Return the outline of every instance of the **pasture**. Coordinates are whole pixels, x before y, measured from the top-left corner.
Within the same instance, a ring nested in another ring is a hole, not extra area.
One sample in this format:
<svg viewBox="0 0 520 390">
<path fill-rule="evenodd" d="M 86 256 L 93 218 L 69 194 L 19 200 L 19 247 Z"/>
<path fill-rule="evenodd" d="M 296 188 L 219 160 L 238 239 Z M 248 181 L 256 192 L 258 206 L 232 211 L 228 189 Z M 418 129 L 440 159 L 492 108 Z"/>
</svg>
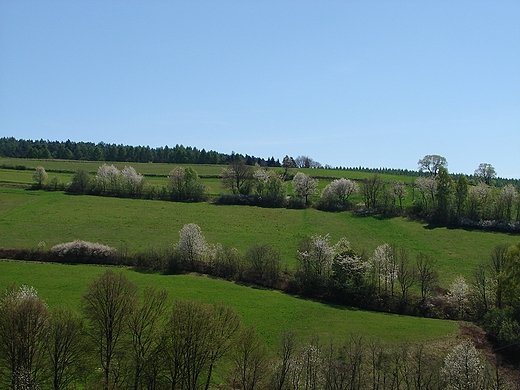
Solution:
<svg viewBox="0 0 520 390">
<path fill-rule="evenodd" d="M 316 335 L 325 343 L 332 339 L 340 340 L 345 339 L 351 334 L 362 334 L 367 338 L 377 338 L 384 342 L 392 343 L 403 342 L 434 342 L 448 339 L 458 334 L 457 322 L 387 314 L 333 306 L 309 300 L 300 299 L 275 291 L 251 288 L 220 280 L 192 275 L 182 275 L 170 276 L 138 273 L 121 267 L 115 271 L 120 271 L 141 289 L 150 285 L 168 290 L 170 299 L 193 299 L 209 302 L 225 302 L 234 308 L 241 316 L 245 325 L 254 325 L 270 347 L 274 345 L 281 331 L 292 329 L 304 340 Z M 77 310 L 80 306 L 81 297 L 88 283 L 105 270 L 105 267 L 97 266 L 30 263 L 10 261 L 0 261 L 0 291 L 13 283 L 20 285 L 25 284 L 33 286 L 38 290 L 39 296 L 47 302 L 51 308 L 59 304 L 65 305 Z"/>
<path fill-rule="evenodd" d="M 0 248 L 36 248 L 40 242 L 45 242 L 47 248 L 59 243 L 80 239 L 112 246 L 120 249 L 125 248 L 132 252 L 152 248 L 159 250 L 177 242 L 179 230 L 186 224 L 193 222 L 200 226 L 208 242 L 236 248 L 243 253 L 253 244 L 268 243 L 281 251 L 284 267 L 293 268 L 296 263 L 296 251 L 299 240 L 317 234 L 329 234 L 333 243 L 345 236 L 356 251 L 371 254 L 377 246 L 386 243 L 394 244 L 408 249 L 413 259 L 420 251 L 432 255 L 437 262 L 441 286 L 447 288 L 457 275 L 462 275 L 470 280 L 477 265 L 487 260 L 492 249 L 499 244 L 513 245 L 520 239 L 519 235 L 465 229 L 434 228 L 426 224 L 401 218 L 382 219 L 374 216 L 360 216 L 347 212 L 333 213 L 310 209 L 300 210 L 276 209 L 242 206 L 225 206 L 208 203 L 177 203 L 164 201 L 125 199 L 106 197 L 68 195 L 61 192 L 50 192 L 0 187 Z"/>
</svg>

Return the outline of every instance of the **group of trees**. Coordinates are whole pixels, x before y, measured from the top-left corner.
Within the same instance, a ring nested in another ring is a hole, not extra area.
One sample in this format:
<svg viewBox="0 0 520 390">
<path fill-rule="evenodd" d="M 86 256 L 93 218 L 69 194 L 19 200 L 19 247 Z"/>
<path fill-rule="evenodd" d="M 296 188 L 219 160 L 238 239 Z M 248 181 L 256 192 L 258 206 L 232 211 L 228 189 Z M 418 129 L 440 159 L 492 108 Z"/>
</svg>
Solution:
<svg viewBox="0 0 520 390">
<path fill-rule="evenodd" d="M 136 146 L 109 144 L 102 142 L 96 144 L 91 142 L 76 142 L 68 140 L 64 142 L 43 140 L 19 140 L 12 137 L 1 137 L 0 142 L 0 155 L 7 157 L 20 158 L 26 158 L 80 160 L 115 162 L 153 162 L 183 164 L 227 164 L 235 160 L 244 160 L 249 165 L 274 166 L 281 166 L 280 162 L 273 157 L 266 159 L 258 157 L 233 153 L 227 154 L 214 151 L 199 150 L 195 147 L 185 147 L 179 144 L 171 148 L 167 146 L 155 148 L 147 146 Z"/>
<path fill-rule="evenodd" d="M 235 160 L 221 171 L 222 187 L 229 192 L 220 195 L 215 201 L 222 204 L 238 204 L 274 207 L 304 208 L 311 206 L 324 210 L 340 211 L 356 209 L 390 216 L 394 215 L 409 216 L 441 224 L 512 230 L 520 230 L 520 192 L 510 183 L 501 187 L 493 186 L 493 168 L 488 164 L 480 164 L 471 182 L 465 175 L 451 176 L 447 170 L 445 160 L 439 156 L 427 156 L 419 162 L 422 171 L 428 171 L 428 175 L 418 177 L 409 185 L 401 181 L 385 182 L 377 173 L 358 182 L 344 178 L 331 180 L 320 193 L 317 179 L 308 174 L 297 172 L 290 182 L 292 193 L 288 197 L 289 172 L 249 166 L 242 160 Z M 178 201 L 202 201 L 208 199 L 206 188 L 195 170 L 190 167 L 176 166 L 168 175 L 168 184 L 164 186 L 147 185 L 143 176 L 129 165 L 120 171 L 113 165 L 102 164 L 93 179 L 87 171 L 79 170 L 74 174 L 71 182 L 65 187 L 56 176 L 43 186 L 48 177 L 43 167 L 37 167 L 33 177 L 38 186 L 53 190 L 64 189 L 70 192 L 137 197 Z M 357 201 L 354 208 L 353 198 Z"/>
<path fill-rule="evenodd" d="M 404 389 L 502 389 L 506 384 L 497 367 L 488 364 L 468 339 L 443 352 L 421 345 L 386 345 L 376 340 L 353 335 L 345 340 L 319 340 L 318 336 L 307 340 L 299 339 L 296 333 L 290 330 L 283 332 L 273 350 L 269 352 L 265 342 L 252 326 L 243 326 L 239 315 L 230 307 L 222 303 L 205 303 L 189 300 L 168 301 L 168 292 L 147 286 L 140 294 L 137 287 L 122 274 L 107 270 L 88 285 L 82 299 L 80 313 L 58 306 L 50 310 L 34 288 L 11 286 L 4 291 L 0 299 L 0 383 L 4 389 L 52 389 L 57 390 L 80 387 L 88 389 L 175 389 L 190 390 L 216 388 L 225 385 L 235 389 L 251 390 L 260 389 L 295 390 L 305 389 L 328 390 L 379 388 Z"/>
</svg>

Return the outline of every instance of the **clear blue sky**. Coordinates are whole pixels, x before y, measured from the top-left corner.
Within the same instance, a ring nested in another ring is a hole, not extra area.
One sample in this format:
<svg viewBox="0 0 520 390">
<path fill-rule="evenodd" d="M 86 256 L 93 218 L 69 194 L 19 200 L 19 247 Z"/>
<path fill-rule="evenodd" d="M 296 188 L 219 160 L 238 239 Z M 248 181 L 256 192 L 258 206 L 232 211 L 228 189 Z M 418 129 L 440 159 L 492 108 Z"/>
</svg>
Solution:
<svg viewBox="0 0 520 390">
<path fill-rule="evenodd" d="M 520 178 L 520 1 L 329 1 L 279 0 L 235 1 L 83 0 L 51 1 L 0 0 L 0 136 L 13 136 L 17 138 L 84 141 L 159 146 L 180 144 L 227 153 L 236 152 L 267 158 L 306 155 L 325 165 L 417 169 L 417 161 L 428 153 L 447 157 L 450 173 L 472 173 L 482 161 L 494 165 L 499 176 Z"/>
</svg>

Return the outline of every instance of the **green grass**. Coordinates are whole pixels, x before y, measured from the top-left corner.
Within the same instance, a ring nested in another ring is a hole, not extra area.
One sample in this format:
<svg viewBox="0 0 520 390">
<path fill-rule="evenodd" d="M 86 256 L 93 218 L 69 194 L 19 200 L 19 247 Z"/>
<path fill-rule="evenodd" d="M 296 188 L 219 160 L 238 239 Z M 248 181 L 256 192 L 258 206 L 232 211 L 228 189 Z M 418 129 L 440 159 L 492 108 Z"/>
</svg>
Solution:
<svg viewBox="0 0 520 390">
<path fill-rule="evenodd" d="M 121 272 L 141 288 L 149 285 L 170 290 L 170 298 L 194 299 L 209 302 L 225 302 L 233 307 L 242 317 L 244 323 L 254 325 L 267 341 L 268 345 L 273 346 L 280 331 L 294 329 L 305 340 L 316 334 L 325 342 L 331 339 L 345 339 L 350 333 L 379 338 L 386 342 L 421 342 L 433 341 L 458 334 L 457 322 L 378 313 L 346 308 L 341 308 L 313 301 L 300 299 L 275 291 L 256 289 L 210 278 L 191 275 L 166 276 L 155 274 L 144 274 L 121 268 Z M 40 297 L 46 301 L 51 308 L 60 303 L 78 310 L 82 294 L 86 289 L 87 284 L 104 271 L 106 267 L 94 266 L 32 263 L 9 261 L 0 261 L 0 291 L 12 283 L 32 285 L 37 289 Z"/>
<path fill-rule="evenodd" d="M 127 165 L 134 167 L 138 173 L 145 175 L 167 175 L 176 165 L 191 166 L 200 175 L 204 176 L 215 175 L 220 175 L 225 165 L 195 164 L 144 163 L 130 162 L 123 163 L 117 162 L 88 161 L 68 160 L 59 160 L 51 159 L 47 160 L 35 159 L 24 159 L 0 157 L 0 165 L 9 165 L 13 166 L 22 165 L 29 169 L 34 170 L 35 167 L 42 166 L 47 170 L 64 170 L 73 172 L 79 169 L 84 169 L 92 173 L 97 172 L 98 167 L 104 163 L 113 165 L 120 169 Z M 293 168 L 288 170 L 289 174 L 294 174 L 300 171 L 313 176 L 332 179 L 344 177 L 356 180 L 362 180 L 374 174 L 367 172 L 340 170 Z M 408 183 L 412 182 L 415 177 L 395 175 L 380 174 L 381 178 L 386 181 L 402 181 Z M 271 168 L 282 173 L 284 168 Z"/>
<path fill-rule="evenodd" d="M 477 264 L 487 260 L 492 249 L 498 244 L 515 245 L 520 239 L 519 235 L 459 229 L 431 228 L 426 224 L 400 218 L 382 219 L 375 217 L 361 217 L 348 212 L 332 213 L 309 209 L 303 210 L 271 209 L 243 206 L 220 206 L 208 203 L 178 203 L 163 201 L 138 200 L 104 197 L 67 195 L 60 192 L 46 192 L 0 187 L 0 248 L 35 248 L 41 240 L 49 247 L 59 243 L 80 239 L 100 243 L 118 248 L 126 247 L 131 251 L 145 250 L 150 247 L 161 249 L 177 242 L 180 229 L 186 224 L 192 222 L 198 224 L 209 242 L 235 247 L 243 252 L 256 243 L 268 243 L 281 251 L 284 265 L 292 268 L 295 264 L 297 244 L 301 239 L 314 234 L 330 234 L 332 243 L 345 236 L 357 251 L 363 250 L 371 254 L 377 246 L 386 243 L 394 244 L 407 248 L 413 258 L 419 252 L 429 253 L 437 260 L 441 285 L 447 288 L 458 274 L 470 279 Z"/>
</svg>

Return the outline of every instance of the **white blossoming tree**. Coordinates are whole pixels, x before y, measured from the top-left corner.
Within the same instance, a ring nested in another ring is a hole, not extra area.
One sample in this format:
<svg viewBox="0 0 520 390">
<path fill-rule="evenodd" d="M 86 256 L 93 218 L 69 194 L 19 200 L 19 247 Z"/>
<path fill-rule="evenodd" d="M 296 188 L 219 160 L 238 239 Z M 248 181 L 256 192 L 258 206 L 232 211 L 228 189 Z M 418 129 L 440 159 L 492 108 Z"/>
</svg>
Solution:
<svg viewBox="0 0 520 390">
<path fill-rule="evenodd" d="M 193 268 L 196 262 L 203 260 L 208 248 L 205 238 L 201 231 L 200 227 L 194 223 L 190 223 L 185 225 L 184 225 L 179 234 L 179 240 L 177 246 L 183 257 Z"/>
<path fill-rule="evenodd" d="M 379 292 L 394 294 L 395 281 L 396 281 L 398 274 L 398 265 L 394 249 L 389 244 L 385 243 L 385 244 L 378 246 L 375 250 L 371 260 L 371 271 L 372 269 L 374 283 Z"/>
<path fill-rule="evenodd" d="M 294 177 L 292 181 L 293 190 L 300 199 L 305 199 L 305 204 L 308 204 L 309 196 L 313 195 L 318 193 L 317 184 L 318 186 L 318 181 L 310 176 L 305 174 L 299 171 Z"/>
<path fill-rule="evenodd" d="M 351 195 L 355 193 L 359 192 L 359 187 L 357 183 L 345 178 L 340 178 L 333 181 L 326 186 L 323 191 L 321 197 L 322 203 L 328 206 L 332 206 L 337 203 L 340 207 L 344 207 L 348 204 L 348 200 Z"/>
<path fill-rule="evenodd" d="M 96 181 L 100 183 L 102 187 L 103 192 L 114 191 L 118 189 L 121 175 L 120 171 L 113 165 L 102 164 L 98 169 L 96 176 Z"/>
<path fill-rule="evenodd" d="M 447 389 L 460 390 L 475 390 L 484 389 L 484 367 L 481 362 L 479 355 L 473 343 L 469 340 L 466 340 L 454 347 L 452 351 L 445 358 L 443 367 L 441 372 L 444 379 L 446 381 Z"/>
<path fill-rule="evenodd" d="M 39 187 L 41 187 L 43 182 L 48 179 L 48 175 L 43 167 L 39 166 L 37 168 L 36 166 L 35 172 L 32 177 L 33 180 L 37 182 Z"/>
<path fill-rule="evenodd" d="M 129 166 L 125 166 L 121 172 L 121 175 L 124 180 L 129 191 L 130 195 L 139 194 L 141 190 L 144 183 L 144 178 L 142 174 L 137 173 L 133 167 Z"/>
<path fill-rule="evenodd" d="M 467 308 L 469 297 L 469 287 L 465 280 L 463 276 L 458 276 L 450 286 L 449 291 L 447 295 L 447 300 L 453 307 L 455 311 L 458 318 L 463 318 L 467 312 Z"/>
<path fill-rule="evenodd" d="M 306 244 L 307 247 L 302 250 L 299 250 L 298 253 L 303 271 L 305 275 L 327 276 L 329 274 L 335 253 L 334 247 L 330 245 L 330 237 L 328 233 L 325 236 L 317 235 L 312 236 L 310 240 Z"/>
</svg>

